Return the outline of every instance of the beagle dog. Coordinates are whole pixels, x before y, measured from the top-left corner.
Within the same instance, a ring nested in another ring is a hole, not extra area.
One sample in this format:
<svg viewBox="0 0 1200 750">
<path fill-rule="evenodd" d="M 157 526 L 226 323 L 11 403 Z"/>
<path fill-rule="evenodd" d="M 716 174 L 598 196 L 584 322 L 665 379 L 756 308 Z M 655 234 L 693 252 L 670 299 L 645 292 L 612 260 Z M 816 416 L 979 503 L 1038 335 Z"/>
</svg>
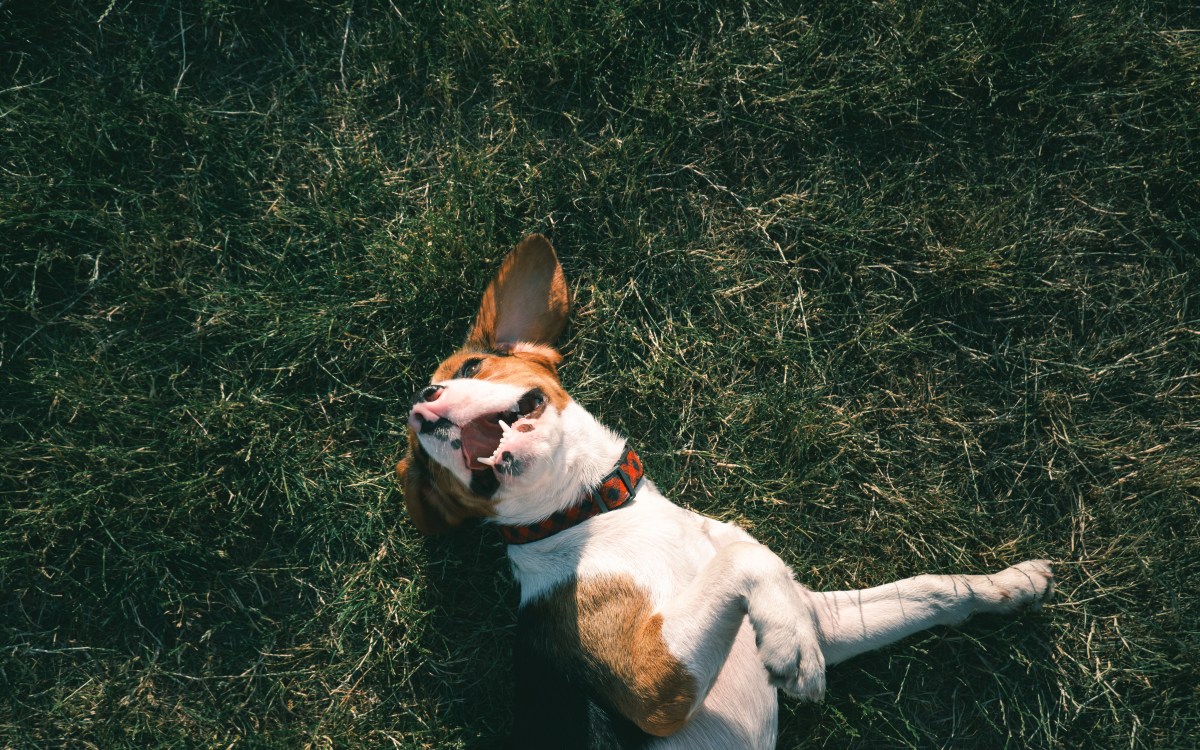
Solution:
<svg viewBox="0 0 1200 750">
<path fill-rule="evenodd" d="M 515 655 L 515 746 L 525 748 L 649 748 L 712 749 L 774 748 L 777 729 L 777 688 L 807 701 L 823 698 L 826 667 L 932 626 L 959 623 L 977 612 L 1003 613 L 1041 604 L 1053 590 L 1053 574 L 1047 561 L 1030 560 L 991 575 L 922 575 L 859 591 L 814 592 L 797 583 L 787 564 L 740 528 L 692 512 L 665 499 L 646 474 L 635 450 L 566 393 L 556 371 L 562 357 L 553 347 L 566 325 L 570 302 L 564 275 L 550 242 L 532 234 L 510 253 L 487 289 L 464 346 L 440 364 L 412 404 L 408 422 L 408 454 L 398 465 L 407 509 L 419 531 L 435 535 L 476 517 L 496 526 L 502 536 L 520 592 Z"/>
</svg>

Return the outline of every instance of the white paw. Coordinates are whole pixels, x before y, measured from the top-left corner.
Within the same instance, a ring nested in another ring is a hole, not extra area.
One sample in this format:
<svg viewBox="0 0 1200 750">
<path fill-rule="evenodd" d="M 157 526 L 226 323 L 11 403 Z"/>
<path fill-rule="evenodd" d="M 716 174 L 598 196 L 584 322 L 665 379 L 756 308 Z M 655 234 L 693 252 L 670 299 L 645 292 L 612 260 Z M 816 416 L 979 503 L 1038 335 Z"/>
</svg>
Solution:
<svg viewBox="0 0 1200 750">
<path fill-rule="evenodd" d="M 797 592 L 797 586 L 788 578 L 783 592 L 767 600 L 759 599 L 751 609 L 750 616 L 755 630 L 760 659 L 766 669 L 771 684 L 789 694 L 802 699 L 817 701 L 823 700 L 826 685 L 825 662 L 812 610 Z"/>
<path fill-rule="evenodd" d="M 1054 588 L 1054 575 L 1050 562 L 1046 560 L 1029 560 L 1006 569 L 995 576 L 994 581 L 1000 590 L 1000 595 L 1009 608 L 1018 609 L 1026 607 L 1036 609 L 1052 596 Z"/>
<path fill-rule="evenodd" d="M 765 547 L 754 542 L 734 542 L 721 551 L 725 556 L 735 552 L 734 575 L 746 576 L 746 613 L 754 631 L 760 659 L 767 672 L 771 685 L 799 698 L 815 701 L 823 699 L 825 688 L 825 661 L 819 638 L 815 614 L 810 599 L 812 594 L 795 582 L 791 571 L 780 558 Z"/>
<path fill-rule="evenodd" d="M 771 685 L 797 698 L 816 702 L 823 700 L 826 684 L 824 656 L 812 628 L 795 623 L 793 627 L 775 627 L 759 642 L 759 652 Z"/>
</svg>

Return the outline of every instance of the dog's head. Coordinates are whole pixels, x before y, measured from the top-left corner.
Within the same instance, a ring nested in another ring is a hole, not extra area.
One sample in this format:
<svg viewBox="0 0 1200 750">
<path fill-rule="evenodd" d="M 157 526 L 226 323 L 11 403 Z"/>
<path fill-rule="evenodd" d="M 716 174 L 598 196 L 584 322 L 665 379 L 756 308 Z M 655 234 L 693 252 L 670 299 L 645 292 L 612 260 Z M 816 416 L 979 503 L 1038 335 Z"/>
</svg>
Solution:
<svg viewBox="0 0 1200 750">
<path fill-rule="evenodd" d="M 527 237 L 508 255 L 484 295 L 464 346 L 437 367 L 429 384 L 415 395 L 408 419 L 408 455 L 396 467 L 404 483 L 405 504 L 417 527 L 426 534 L 439 534 L 469 519 L 493 515 L 497 502 L 536 489 L 553 471 L 553 463 L 563 444 L 562 412 L 571 401 L 559 382 L 557 368 L 562 356 L 553 348 L 567 321 L 570 303 L 564 276 L 551 244 L 539 234 Z"/>
</svg>

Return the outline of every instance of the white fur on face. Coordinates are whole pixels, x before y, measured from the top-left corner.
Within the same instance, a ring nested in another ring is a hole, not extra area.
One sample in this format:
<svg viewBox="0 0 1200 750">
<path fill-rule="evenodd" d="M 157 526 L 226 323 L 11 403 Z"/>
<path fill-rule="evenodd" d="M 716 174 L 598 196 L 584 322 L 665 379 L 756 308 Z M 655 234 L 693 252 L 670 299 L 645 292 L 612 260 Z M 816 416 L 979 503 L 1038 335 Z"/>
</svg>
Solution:
<svg viewBox="0 0 1200 750">
<path fill-rule="evenodd" d="M 544 519 L 556 512 L 578 502 L 583 493 L 596 486 L 603 477 L 614 468 L 624 449 L 625 440 L 599 423 L 590 413 L 571 400 L 560 413 L 549 431 L 553 436 L 540 445 L 535 471 L 526 471 L 503 486 L 496 496 L 495 519 L 497 523 L 512 525 L 533 523 Z M 540 424 L 529 435 L 536 437 L 541 429 Z"/>
</svg>

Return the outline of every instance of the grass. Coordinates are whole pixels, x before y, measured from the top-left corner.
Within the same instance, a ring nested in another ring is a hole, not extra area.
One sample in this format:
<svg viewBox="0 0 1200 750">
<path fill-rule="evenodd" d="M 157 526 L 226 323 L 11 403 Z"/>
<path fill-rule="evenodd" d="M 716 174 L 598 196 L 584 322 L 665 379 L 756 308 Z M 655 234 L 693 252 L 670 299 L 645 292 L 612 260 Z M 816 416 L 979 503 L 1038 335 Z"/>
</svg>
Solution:
<svg viewBox="0 0 1200 750">
<path fill-rule="evenodd" d="M 462 337 L 487 278 L 523 232 L 546 231 L 557 244 L 578 299 L 563 378 L 579 400 L 632 437 L 659 486 L 685 506 L 751 527 L 816 588 L 862 587 L 918 572 L 984 572 L 1035 555 L 1057 560 L 1061 593 L 1042 613 L 939 630 L 833 669 L 823 705 L 784 704 L 780 747 L 1174 748 L 1197 747 L 1200 557 L 1200 18 L 1195 7 L 1163 2 L 961 3 L 728 3 L 596 2 L 84 2 L 0 4 L 0 658 L 0 747 L 491 748 L 508 729 L 508 662 L 515 595 L 497 538 L 477 530 L 427 542 L 408 523 L 390 468 L 400 455 L 407 397 Z"/>
</svg>

